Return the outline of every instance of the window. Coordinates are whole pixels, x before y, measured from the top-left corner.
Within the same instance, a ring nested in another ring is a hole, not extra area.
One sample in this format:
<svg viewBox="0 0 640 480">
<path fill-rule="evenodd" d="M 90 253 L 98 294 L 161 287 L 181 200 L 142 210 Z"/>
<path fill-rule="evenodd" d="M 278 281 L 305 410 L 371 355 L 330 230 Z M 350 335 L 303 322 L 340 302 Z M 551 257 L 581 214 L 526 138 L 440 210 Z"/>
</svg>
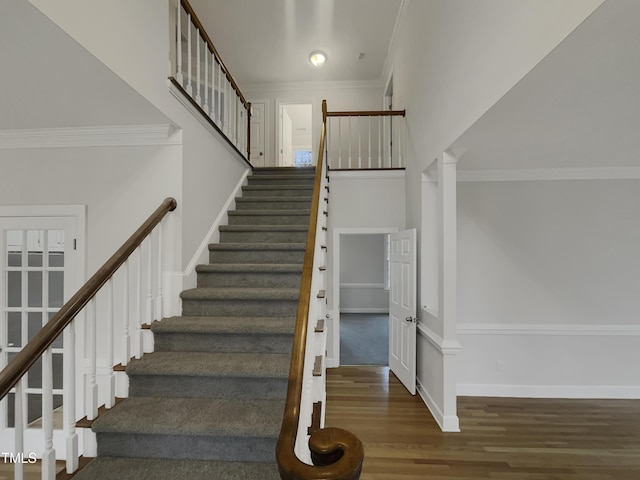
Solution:
<svg viewBox="0 0 640 480">
<path fill-rule="evenodd" d="M 295 150 L 295 166 L 298 167 L 311 166 L 313 162 L 312 151 L 310 150 Z"/>
</svg>

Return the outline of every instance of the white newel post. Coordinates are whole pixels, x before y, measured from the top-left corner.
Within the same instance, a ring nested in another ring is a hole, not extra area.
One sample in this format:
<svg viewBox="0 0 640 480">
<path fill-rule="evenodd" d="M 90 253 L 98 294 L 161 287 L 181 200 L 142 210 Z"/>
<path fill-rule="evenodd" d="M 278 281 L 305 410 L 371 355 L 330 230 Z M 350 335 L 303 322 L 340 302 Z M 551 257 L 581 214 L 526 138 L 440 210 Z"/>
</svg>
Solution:
<svg viewBox="0 0 640 480">
<path fill-rule="evenodd" d="M 129 329 L 130 321 L 129 298 L 129 259 L 122 265 L 123 287 L 123 310 L 122 325 L 123 329 L 122 336 L 122 365 L 127 365 L 131 357 L 130 352 L 130 342 Z"/>
<path fill-rule="evenodd" d="M 158 281 L 156 304 L 157 320 L 162 320 L 163 316 L 163 269 L 162 234 L 162 227 L 163 223 L 159 223 L 157 227 L 158 242 L 157 245 L 157 276 L 158 274 L 157 283 Z"/>
<path fill-rule="evenodd" d="M 187 39 L 187 84 L 186 91 L 189 96 L 193 96 L 192 77 L 192 23 L 191 16 L 189 13 L 187 16 L 187 34 L 188 32 Z"/>
<path fill-rule="evenodd" d="M 181 87 L 184 87 L 184 78 L 182 72 L 182 11 L 182 7 L 180 3 L 178 3 L 177 10 L 177 27 L 176 50 L 177 59 L 176 64 L 176 78 Z"/>
<path fill-rule="evenodd" d="M 44 440 L 44 450 L 42 454 L 42 480 L 54 480 L 56 475 L 55 462 L 55 451 L 53 447 L 53 372 L 52 347 L 49 347 L 44 353 L 42 359 L 42 425 Z"/>
<path fill-rule="evenodd" d="M 138 360 L 143 354 L 143 335 L 142 326 L 143 320 L 142 297 L 143 294 L 142 289 L 142 266 L 143 258 L 141 245 L 136 248 L 137 257 L 136 274 L 136 317 L 135 322 L 136 328 L 136 332 L 134 339 L 136 343 L 135 352 L 135 356 Z"/>
<path fill-rule="evenodd" d="M 114 361 L 114 313 L 113 280 L 110 278 L 106 285 L 106 293 L 107 297 L 106 304 L 107 330 L 106 341 L 107 367 L 109 370 L 107 381 L 107 393 L 105 403 L 105 408 L 113 408 L 115 401 L 115 376 L 113 371 Z"/>
<path fill-rule="evenodd" d="M 14 453 L 18 459 L 24 452 L 24 432 L 26 425 L 25 410 L 26 394 L 25 389 L 27 376 L 25 375 L 16 383 L 14 398 L 14 432 L 15 438 Z M 22 462 L 16 462 L 14 465 L 14 480 L 23 480 L 24 466 Z"/>
<path fill-rule="evenodd" d="M 98 405 L 98 387 L 96 381 L 96 366 L 97 348 L 96 325 L 96 302 L 94 297 L 89 303 L 87 310 L 87 328 L 86 326 L 88 341 L 87 348 L 87 352 L 89 364 L 89 370 L 87 378 L 85 404 L 85 413 L 88 420 L 92 420 L 97 417 Z"/>
</svg>

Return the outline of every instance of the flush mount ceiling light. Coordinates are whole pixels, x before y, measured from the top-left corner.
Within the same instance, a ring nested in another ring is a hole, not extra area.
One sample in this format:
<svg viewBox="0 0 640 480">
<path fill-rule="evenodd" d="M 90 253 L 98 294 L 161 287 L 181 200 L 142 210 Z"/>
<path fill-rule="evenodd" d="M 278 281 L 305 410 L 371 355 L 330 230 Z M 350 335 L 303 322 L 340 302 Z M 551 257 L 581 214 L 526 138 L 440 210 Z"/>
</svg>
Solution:
<svg viewBox="0 0 640 480">
<path fill-rule="evenodd" d="M 324 52 L 320 51 L 312 51 L 309 56 L 309 60 L 314 66 L 319 67 L 323 65 L 325 63 L 326 59 L 326 55 Z"/>
</svg>

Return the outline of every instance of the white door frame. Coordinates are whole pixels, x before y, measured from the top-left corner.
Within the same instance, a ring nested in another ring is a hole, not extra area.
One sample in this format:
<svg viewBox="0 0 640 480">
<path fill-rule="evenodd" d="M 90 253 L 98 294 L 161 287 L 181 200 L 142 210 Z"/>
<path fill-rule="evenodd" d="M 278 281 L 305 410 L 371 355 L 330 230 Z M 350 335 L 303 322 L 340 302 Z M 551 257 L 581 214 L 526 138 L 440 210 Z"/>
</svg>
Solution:
<svg viewBox="0 0 640 480">
<path fill-rule="evenodd" d="M 332 229 L 332 243 L 330 247 L 331 257 L 332 284 L 331 297 L 331 316 L 328 323 L 328 341 L 331 346 L 331 357 L 327 356 L 327 366 L 331 368 L 340 367 L 340 241 L 342 235 L 367 234 L 381 234 L 383 235 L 398 232 L 400 228 L 394 227 L 373 227 L 371 228 L 336 228 Z"/>
<path fill-rule="evenodd" d="M 69 291 L 65 292 L 65 301 L 72 297 L 75 292 L 86 282 L 86 264 L 87 214 L 87 205 L 17 205 L 13 206 L 1 205 L 0 210 L 0 218 L 13 218 L 17 219 L 26 218 L 44 217 L 69 218 L 74 220 L 76 229 L 75 238 L 69 241 L 75 240 L 75 249 L 76 253 L 74 261 L 75 265 L 70 272 L 71 276 L 69 285 Z M 40 454 L 42 450 L 34 449 L 33 445 L 38 445 L 42 440 L 37 429 L 26 429 L 24 438 L 26 450 Z M 58 459 L 64 459 L 66 448 L 66 435 L 63 430 L 54 430 L 54 447 Z M 79 388 L 76 392 L 76 407 L 75 418 L 82 407 L 83 391 Z M 83 322 L 79 322 L 76 331 L 76 338 L 84 338 Z M 82 358 L 79 351 L 76 351 L 76 358 Z M 81 370 L 77 365 L 76 375 L 80 374 Z M 12 432 L 13 429 L 3 431 L 3 435 L 8 432 Z M 76 342 L 76 349 L 81 348 Z M 82 318 L 82 312 L 78 317 Z"/>
<path fill-rule="evenodd" d="M 253 99 L 250 104 L 264 104 L 263 120 L 264 134 L 264 144 L 263 161 L 266 166 L 270 166 L 272 161 L 269 148 L 270 147 L 269 138 L 269 128 L 270 102 L 265 99 Z"/>
<path fill-rule="evenodd" d="M 314 161 L 317 153 L 315 150 L 317 149 L 316 144 L 316 123 L 313 121 L 317 112 L 317 108 L 313 100 L 308 99 L 304 100 L 286 100 L 276 99 L 275 117 L 276 132 L 275 130 L 276 147 L 274 163 L 279 166 L 281 161 L 282 137 L 281 139 L 282 131 L 282 120 L 281 115 L 282 107 L 288 105 L 312 105 L 312 149 Z"/>
</svg>

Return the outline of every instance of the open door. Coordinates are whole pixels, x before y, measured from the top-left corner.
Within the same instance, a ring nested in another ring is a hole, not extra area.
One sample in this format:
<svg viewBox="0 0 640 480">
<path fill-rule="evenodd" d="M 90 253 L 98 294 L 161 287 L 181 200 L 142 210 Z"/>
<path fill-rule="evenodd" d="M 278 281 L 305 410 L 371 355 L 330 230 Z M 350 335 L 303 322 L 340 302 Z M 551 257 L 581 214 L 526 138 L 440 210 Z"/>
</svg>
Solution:
<svg viewBox="0 0 640 480">
<path fill-rule="evenodd" d="M 389 365 L 391 370 L 405 386 L 413 396 L 416 392 L 416 249 L 416 228 L 390 234 L 390 253 L 389 330 Z"/>
</svg>

